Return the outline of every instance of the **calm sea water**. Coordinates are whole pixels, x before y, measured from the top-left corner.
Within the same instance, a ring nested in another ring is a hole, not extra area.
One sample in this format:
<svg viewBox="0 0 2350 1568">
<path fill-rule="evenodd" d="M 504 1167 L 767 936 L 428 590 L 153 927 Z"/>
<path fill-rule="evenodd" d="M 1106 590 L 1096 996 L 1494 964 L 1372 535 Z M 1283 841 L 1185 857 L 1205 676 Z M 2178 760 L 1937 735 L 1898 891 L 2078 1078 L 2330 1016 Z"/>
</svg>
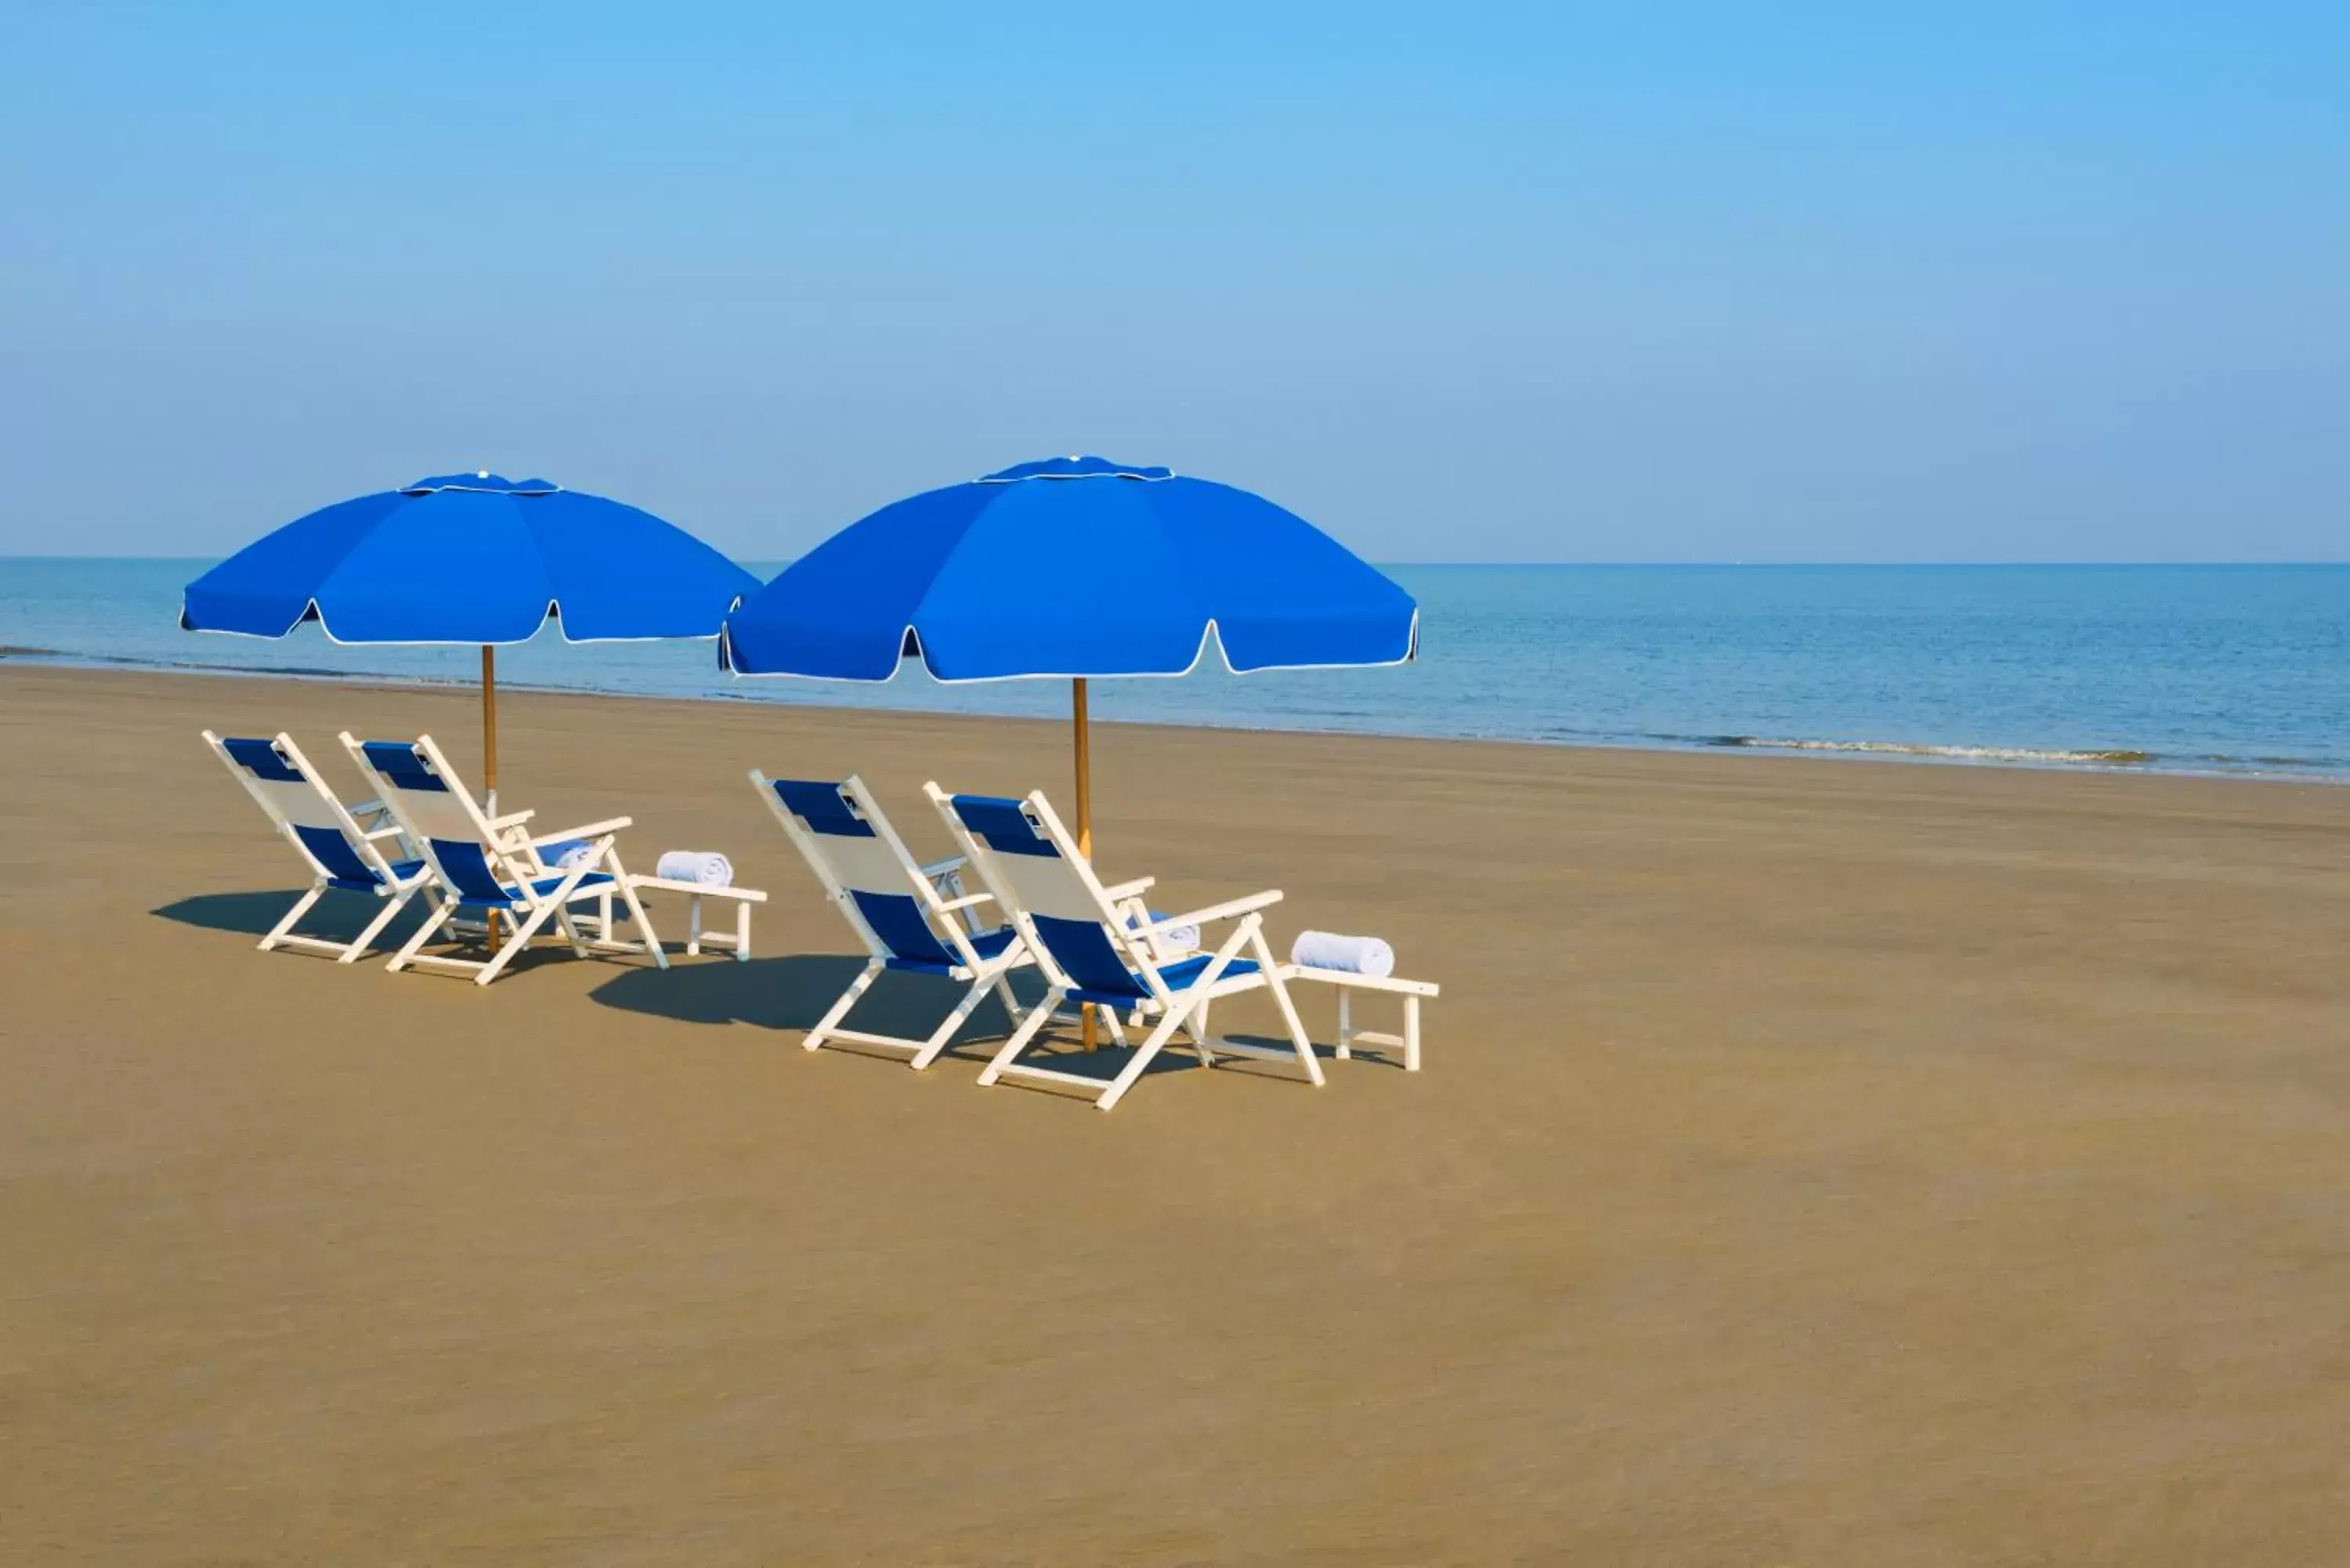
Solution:
<svg viewBox="0 0 2350 1568">
<path fill-rule="evenodd" d="M 2288 774 L 2350 778 L 2350 567 L 1417 567 L 1390 568 L 1422 604 L 1422 659 L 1400 669 L 1097 682 L 1097 717 L 1185 723 L 1638 746 L 1800 749 L 2027 764 Z M 182 632 L 175 626 L 179 591 L 208 561 L 0 558 L 0 643 L 72 661 L 471 681 L 479 659 L 470 649 L 338 648 L 309 627 L 278 642 Z M 879 688 L 723 675 L 711 643 L 567 646 L 554 633 L 500 653 L 501 680 L 521 685 L 737 700 L 1018 714 L 1065 713 L 1066 685 L 1032 681 L 943 688 L 912 668 Z"/>
</svg>

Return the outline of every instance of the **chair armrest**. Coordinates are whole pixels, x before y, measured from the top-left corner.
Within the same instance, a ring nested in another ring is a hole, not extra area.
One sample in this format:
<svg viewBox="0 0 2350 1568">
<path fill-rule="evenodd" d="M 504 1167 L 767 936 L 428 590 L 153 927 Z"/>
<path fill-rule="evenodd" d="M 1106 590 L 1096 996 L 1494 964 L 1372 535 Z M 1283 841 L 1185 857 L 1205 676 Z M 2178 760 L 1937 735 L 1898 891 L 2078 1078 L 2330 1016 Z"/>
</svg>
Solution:
<svg viewBox="0 0 2350 1568">
<path fill-rule="evenodd" d="M 362 834 L 369 842 L 390 837 L 403 836 L 403 831 L 397 824 Z"/>
<path fill-rule="evenodd" d="M 939 907 L 941 913 L 956 911 L 993 900 L 993 895 L 983 891 L 941 903 Z"/>
<path fill-rule="evenodd" d="M 529 846 L 535 848 L 567 839 L 593 839 L 612 835 L 633 825 L 631 817 L 622 816 L 535 836 L 526 841 Z"/>
<path fill-rule="evenodd" d="M 1199 909 L 1168 917 L 1154 923 L 1146 929 L 1159 932 L 1181 924 L 1204 924 L 1213 921 L 1239 917 L 1263 909 L 1281 901 L 1284 896 L 1278 889 L 1257 893 Z"/>
<path fill-rule="evenodd" d="M 1104 888 L 1104 896 L 1114 904 L 1118 900 L 1136 897 L 1155 885 L 1155 877 L 1144 877 Z"/>
<path fill-rule="evenodd" d="M 535 815 L 535 811 L 527 809 L 517 813 L 509 814 L 490 819 L 489 826 L 495 831 L 521 826 L 530 820 Z"/>
</svg>

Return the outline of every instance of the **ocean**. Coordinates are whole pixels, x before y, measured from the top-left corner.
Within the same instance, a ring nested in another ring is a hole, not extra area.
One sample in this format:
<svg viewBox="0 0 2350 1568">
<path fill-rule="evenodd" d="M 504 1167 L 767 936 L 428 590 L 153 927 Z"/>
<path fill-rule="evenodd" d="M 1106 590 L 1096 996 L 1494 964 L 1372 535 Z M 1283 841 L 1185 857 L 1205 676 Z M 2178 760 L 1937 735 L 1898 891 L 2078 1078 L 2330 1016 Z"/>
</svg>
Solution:
<svg viewBox="0 0 2350 1568">
<path fill-rule="evenodd" d="M 1803 752 L 1979 763 L 2350 778 L 2350 566 L 1412 566 L 1387 567 L 1421 603 L 1421 659 L 1401 669 L 1230 675 L 1218 667 L 1184 678 L 1096 681 L 1093 711 L 1104 720 L 1618 746 Z M 335 646 L 311 626 L 278 642 L 181 632 L 176 625 L 179 591 L 209 560 L 0 558 L 0 639 L 11 659 L 471 682 L 479 660 L 471 649 Z M 735 678 L 719 671 L 712 642 L 567 646 L 553 630 L 500 654 L 501 684 L 666 696 L 1032 715 L 1066 713 L 1065 682 L 940 686 L 911 666 L 885 686 Z"/>
</svg>

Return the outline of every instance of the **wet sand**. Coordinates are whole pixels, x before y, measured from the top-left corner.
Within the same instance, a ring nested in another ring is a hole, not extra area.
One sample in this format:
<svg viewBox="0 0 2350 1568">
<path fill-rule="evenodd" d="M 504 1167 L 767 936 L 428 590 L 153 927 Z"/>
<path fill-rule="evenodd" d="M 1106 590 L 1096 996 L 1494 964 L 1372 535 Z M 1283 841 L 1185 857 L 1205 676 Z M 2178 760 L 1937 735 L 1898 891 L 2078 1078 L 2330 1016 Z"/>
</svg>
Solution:
<svg viewBox="0 0 2350 1568">
<path fill-rule="evenodd" d="M 1406 973 L 1438 981 L 1424 1074 L 1334 1062 L 1327 1088 L 1174 1058 L 1109 1116 L 1046 1092 L 979 1087 L 969 1047 L 920 1076 L 889 1059 L 797 1049 L 853 946 L 742 776 L 862 771 L 921 850 L 946 852 L 918 788 L 1066 791 L 1066 736 L 1050 724 L 509 693 L 502 708 L 505 803 L 560 822 L 632 813 L 625 851 L 715 846 L 771 893 L 751 963 L 533 961 L 494 987 L 251 949 L 301 878 L 194 732 L 292 732 L 348 788 L 335 731 L 435 734 L 468 769 L 479 753 L 469 693 L 0 667 L 0 1560 L 131 1563 L 1436 1563 L 2328 1564 L 2350 1552 L 2350 788 L 1112 727 L 1097 734 L 1100 863 L 1108 877 L 1158 874 L 1168 907 L 1277 885 L 1276 939 L 1309 924 L 1388 935 Z M 910 980 L 873 1002 L 900 1023 L 944 1012 L 938 991 Z"/>
</svg>

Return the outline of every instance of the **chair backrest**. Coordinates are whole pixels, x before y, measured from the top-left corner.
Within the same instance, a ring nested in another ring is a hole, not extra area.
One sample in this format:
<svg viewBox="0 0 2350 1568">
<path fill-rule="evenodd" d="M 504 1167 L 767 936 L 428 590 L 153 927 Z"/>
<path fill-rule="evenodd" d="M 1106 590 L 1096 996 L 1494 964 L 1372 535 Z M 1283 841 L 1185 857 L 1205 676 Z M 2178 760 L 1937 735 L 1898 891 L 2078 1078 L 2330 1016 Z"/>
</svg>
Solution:
<svg viewBox="0 0 2350 1568">
<path fill-rule="evenodd" d="M 290 736 L 282 732 L 271 739 L 220 736 L 206 729 L 203 739 L 280 830 L 323 877 L 347 882 L 382 883 L 393 880 L 388 863 L 343 804 L 321 780 Z"/>
<path fill-rule="evenodd" d="M 381 800 L 420 850 L 434 865 L 443 883 L 463 898 L 502 902 L 508 897 L 504 884 L 525 880 L 533 871 L 504 847 L 489 819 L 429 734 L 410 742 L 358 741 L 346 732 L 340 739 L 358 764 L 376 784 Z"/>
<path fill-rule="evenodd" d="M 1155 966 L 1146 943 L 1121 916 L 1041 791 L 1022 799 L 949 794 L 933 783 L 925 790 L 988 888 L 1034 947 L 1041 950 L 1040 965 L 1083 991 L 1139 999 L 1158 993 Z"/>
<path fill-rule="evenodd" d="M 979 961 L 962 922 L 955 919 L 861 779 L 854 774 L 841 782 L 771 779 L 754 768 L 749 775 L 785 831 L 827 890 L 852 918 L 876 955 L 921 963 L 972 966 Z"/>
</svg>

